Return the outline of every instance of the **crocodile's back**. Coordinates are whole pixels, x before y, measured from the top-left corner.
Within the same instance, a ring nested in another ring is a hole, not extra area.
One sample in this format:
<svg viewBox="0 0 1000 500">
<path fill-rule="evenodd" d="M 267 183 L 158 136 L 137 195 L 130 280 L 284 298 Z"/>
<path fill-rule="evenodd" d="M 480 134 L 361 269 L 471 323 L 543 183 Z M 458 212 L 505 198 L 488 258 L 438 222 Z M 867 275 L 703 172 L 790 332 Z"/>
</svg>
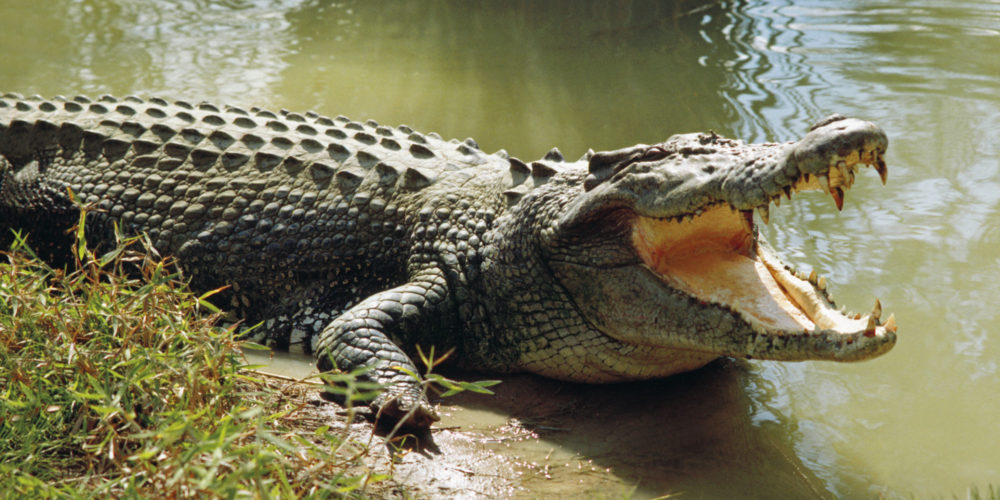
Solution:
<svg viewBox="0 0 1000 500">
<path fill-rule="evenodd" d="M 402 126 L 395 128 L 308 113 L 302 114 L 149 99 L 103 97 L 93 101 L 83 98 L 45 100 L 8 95 L 0 100 L 0 152 L 6 164 L 0 166 L 0 226 L 27 228 L 34 240 L 54 238 L 52 219 L 62 213 L 68 220 L 75 213 L 66 195 L 68 187 L 80 201 L 96 207 L 88 219 L 88 229 L 97 240 L 109 238 L 112 221 L 128 233 L 146 232 L 160 253 L 176 255 L 201 288 L 233 283 L 271 295 L 342 283 L 354 297 L 404 279 L 413 221 L 427 198 L 421 191 L 459 185 L 499 158 L 481 153 L 472 140 L 444 142 L 434 134 L 425 136 Z"/>
</svg>

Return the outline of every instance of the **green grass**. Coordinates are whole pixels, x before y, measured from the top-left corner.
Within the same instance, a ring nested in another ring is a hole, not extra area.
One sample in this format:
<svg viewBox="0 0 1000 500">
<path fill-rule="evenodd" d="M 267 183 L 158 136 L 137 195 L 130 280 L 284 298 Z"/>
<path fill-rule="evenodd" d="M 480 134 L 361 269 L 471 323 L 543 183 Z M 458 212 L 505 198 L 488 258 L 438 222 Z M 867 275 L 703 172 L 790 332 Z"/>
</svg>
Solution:
<svg viewBox="0 0 1000 500">
<path fill-rule="evenodd" d="M 968 489 L 965 496 L 969 500 L 1000 500 L 1000 488 L 995 488 L 991 483 L 987 488 L 987 489 L 981 492 L 978 487 L 974 486 Z"/>
<path fill-rule="evenodd" d="M 0 261 L 0 482 L 0 497 L 228 497 L 365 496 L 381 478 L 362 463 L 368 447 L 348 438 L 346 427 L 334 428 L 306 415 L 304 398 L 287 398 L 268 381 L 247 370 L 232 328 L 217 327 L 218 313 L 205 299 L 189 293 L 169 264 L 153 259 L 132 239 L 107 255 L 95 256 L 81 244 L 75 253 L 79 261 L 75 271 L 54 270 L 35 258 L 20 239 Z"/>
</svg>

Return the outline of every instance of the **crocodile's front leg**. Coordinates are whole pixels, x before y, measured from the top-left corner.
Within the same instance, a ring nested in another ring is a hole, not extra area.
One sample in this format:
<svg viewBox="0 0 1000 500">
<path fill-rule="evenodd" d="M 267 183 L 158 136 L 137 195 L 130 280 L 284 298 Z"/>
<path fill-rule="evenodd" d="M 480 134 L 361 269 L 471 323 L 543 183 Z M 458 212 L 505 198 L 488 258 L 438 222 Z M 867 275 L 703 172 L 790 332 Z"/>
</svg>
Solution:
<svg viewBox="0 0 1000 500">
<path fill-rule="evenodd" d="M 392 420 L 406 419 L 406 424 L 413 427 L 426 428 L 439 419 L 427 398 L 420 379 L 415 377 L 419 372 L 412 361 L 393 339 L 427 338 L 419 333 L 434 330 L 449 316 L 450 304 L 445 277 L 439 269 L 433 268 L 417 274 L 406 284 L 372 295 L 339 316 L 322 330 L 317 345 L 317 366 L 322 371 L 337 370 L 348 371 L 361 367 L 371 368 L 364 376 L 365 380 L 384 385 L 386 389 L 369 404 L 373 410 Z"/>
</svg>

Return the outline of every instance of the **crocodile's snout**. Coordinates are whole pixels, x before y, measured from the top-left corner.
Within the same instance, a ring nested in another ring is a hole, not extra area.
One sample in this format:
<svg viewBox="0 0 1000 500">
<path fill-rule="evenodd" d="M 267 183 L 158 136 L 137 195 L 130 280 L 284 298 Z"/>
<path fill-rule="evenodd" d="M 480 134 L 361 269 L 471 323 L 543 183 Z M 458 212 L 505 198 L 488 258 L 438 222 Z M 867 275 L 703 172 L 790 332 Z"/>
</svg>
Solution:
<svg viewBox="0 0 1000 500">
<path fill-rule="evenodd" d="M 830 194 L 836 203 L 838 210 L 842 209 L 846 191 L 854 184 L 857 165 L 871 165 L 878 173 L 883 185 L 887 182 L 888 170 L 884 158 L 888 145 L 888 138 L 882 129 L 870 122 L 835 115 L 814 126 L 808 134 L 796 144 L 790 154 L 790 161 L 804 174 L 795 185 L 797 191 L 817 189 Z"/>
</svg>

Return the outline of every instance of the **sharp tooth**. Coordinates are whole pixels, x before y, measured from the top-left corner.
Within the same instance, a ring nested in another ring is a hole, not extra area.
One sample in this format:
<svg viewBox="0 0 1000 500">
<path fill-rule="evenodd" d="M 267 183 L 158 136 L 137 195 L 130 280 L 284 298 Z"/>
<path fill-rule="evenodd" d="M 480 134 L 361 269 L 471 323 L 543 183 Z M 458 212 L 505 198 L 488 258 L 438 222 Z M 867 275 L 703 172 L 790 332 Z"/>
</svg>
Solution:
<svg viewBox="0 0 1000 500">
<path fill-rule="evenodd" d="M 837 207 L 838 211 L 842 210 L 844 199 L 844 191 L 840 187 L 836 187 L 830 192 L 833 198 Z"/>
<path fill-rule="evenodd" d="M 741 219 L 744 227 L 746 231 L 750 232 L 752 229 L 752 213 L 749 214 L 749 216 L 744 212 L 740 211 L 742 216 Z"/>
<path fill-rule="evenodd" d="M 780 207 L 781 199 L 780 193 L 779 195 L 773 198 L 772 201 L 776 206 L 776 207 Z"/>
<path fill-rule="evenodd" d="M 818 278 L 817 282 L 817 286 L 821 291 L 825 291 L 827 287 L 827 282 L 826 278 L 822 276 Z"/>
<path fill-rule="evenodd" d="M 882 309 L 882 307 L 878 298 L 876 298 L 875 304 L 873 310 L 871 314 L 871 316 L 877 320 L 881 317 Z"/>
<path fill-rule="evenodd" d="M 764 224 L 769 224 L 769 207 L 766 205 L 757 208 L 759 214 Z"/>
<path fill-rule="evenodd" d="M 865 331 L 868 332 L 874 332 L 876 325 L 876 317 L 873 315 L 869 315 Z"/>
<path fill-rule="evenodd" d="M 894 315 L 894 313 L 889 316 L 888 320 L 884 323 L 884 329 L 889 332 L 895 333 L 897 331 L 897 327 Z"/>
<path fill-rule="evenodd" d="M 841 161 L 837 163 L 837 168 L 842 176 L 845 180 L 850 178 L 850 170 L 847 166 L 845 162 Z"/>
<path fill-rule="evenodd" d="M 888 171 L 887 170 L 887 166 L 884 160 L 880 157 L 876 160 L 875 168 L 880 176 L 882 184 L 884 185 L 886 184 Z"/>
<path fill-rule="evenodd" d="M 792 186 L 786 186 L 782 189 L 786 197 L 790 200 L 792 195 L 792 190 L 793 192 Z"/>
<path fill-rule="evenodd" d="M 817 273 L 815 269 L 812 269 L 810 273 L 808 279 L 809 283 L 816 284 L 817 282 Z"/>
<path fill-rule="evenodd" d="M 853 318 L 853 319 L 857 320 L 861 319 L 861 314 L 859 313 L 854 313 Z"/>
<path fill-rule="evenodd" d="M 821 174 L 817 176 L 819 180 L 821 186 L 824 191 L 828 193 L 831 192 L 830 188 L 830 184 L 828 176 L 824 174 Z"/>
</svg>

